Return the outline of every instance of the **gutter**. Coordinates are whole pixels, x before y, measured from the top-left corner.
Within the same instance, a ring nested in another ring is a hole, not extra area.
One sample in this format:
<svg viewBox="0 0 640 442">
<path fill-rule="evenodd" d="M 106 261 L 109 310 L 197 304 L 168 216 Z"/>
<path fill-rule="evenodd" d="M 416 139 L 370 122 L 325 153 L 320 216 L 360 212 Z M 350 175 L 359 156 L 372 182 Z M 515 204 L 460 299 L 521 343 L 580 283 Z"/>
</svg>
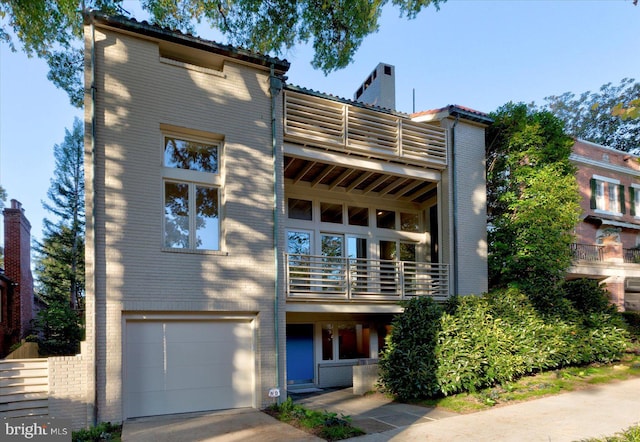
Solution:
<svg viewBox="0 0 640 442">
<path fill-rule="evenodd" d="M 92 209 L 90 214 L 93 233 L 92 238 L 94 243 L 92 248 L 94 252 L 94 270 L 92 273 L 92 283 L 94 292 L 93 309 L 93 342 L 93 405 L 89 411 L 90 415 L 89 418 L 93 426 L 97 425 L 97 414 L 98 395 L 96 386 L 98 377 L 97 351 L 98 345 L 97 331 L 95 326 L 97 313 L 97 303 L 95 295 L 96 288 L 95 273 L 95 199 L 92 195 Z M 90 104 L 91 135 L 90 142 L 90 147 L 92 154 L 92 161 L 94 164 L 92 175 L 93 187 L 92 193 L 94 194 L 96 189 L 95 146 L 96 125 L 95 108 L 96 91 L 95 80 L 95 27 L 93 22 L 90 22 L 90 31 L 91 35 L 90 40 L 90 89 L 91 93 Z"/>
<path fill-rule="evenodd" d="M 270 72 L 269 81 L 271 100 L 271 137 L 272 149 L 273 191 L 273 245 L 275 269 L 274 282 L 274 329 L 275 351 L 275 362 L 276 384 L 275 389 L 270 391 L 269 395 L 276 398 L 280 398 L 280 378 L 281 374 L 280 369 L 280 357 L 279 306 L 280 301 L 279 296 L 279 292 L 281 283 L 280 279 L 278 237 L 279 233 L 278 212 L 278 200 L 279 182 L 277 168 L 277 137 L 276 100 L 283 87 L 283 80 L 275 75 L 275 70 L 273 62 L 270 67 Z"/>
</svg>

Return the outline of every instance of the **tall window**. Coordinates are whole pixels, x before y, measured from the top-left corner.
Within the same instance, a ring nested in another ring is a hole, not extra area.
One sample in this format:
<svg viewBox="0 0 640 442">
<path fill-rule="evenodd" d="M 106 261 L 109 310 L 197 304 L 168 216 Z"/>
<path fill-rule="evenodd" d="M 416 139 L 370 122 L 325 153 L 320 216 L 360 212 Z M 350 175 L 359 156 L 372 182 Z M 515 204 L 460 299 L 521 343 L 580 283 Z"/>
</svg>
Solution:
<svg viewBox="0 0 640 442">
<path fill-rule="evenodd" d="M 201 250 L 220 250 L 220 205 L 219 144 L 211 142 L 166 135 L 164 139 L 164 154 L 163 158 L 164 168 L 164 246 L 170 248 Z"/>
<path fill-rule="evenodd" d="M 629 187 L 630 209 L 630 216 L 640 216 L 640 185 L 633 184 Z"/>
<path fill-rule="evenodd" d="M 625 214 L 625 196 L 624 187 L 620 184 L 619 180 L 599 176 L 595 176 L 590 180 L 591 194 L 591 200 L 590 205 L 591 209 L 614 214 Z"/>
</svg>

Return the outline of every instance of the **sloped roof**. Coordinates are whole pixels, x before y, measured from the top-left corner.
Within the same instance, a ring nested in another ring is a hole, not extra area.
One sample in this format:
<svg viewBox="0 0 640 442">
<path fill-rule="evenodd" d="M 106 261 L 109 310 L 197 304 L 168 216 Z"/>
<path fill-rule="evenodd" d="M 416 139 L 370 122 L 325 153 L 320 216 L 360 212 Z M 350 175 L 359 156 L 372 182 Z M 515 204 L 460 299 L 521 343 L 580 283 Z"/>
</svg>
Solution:
<svg viewBox="0 0 640 442">
<path fill-rule="evenodd" d="M 428 121 L 439 120 L 448 116 L 458 117 L 479 123 L 488 125 L 494 122 L 487 114 L 464 106 L 456 105 L 449 105 L 442 108 L 418 112 L 410 115 L 412 119 L 420 121 Z"/>
<path fill-rule="evenodd" d="M 183 45 L 218 54 L 234 59 L 265 67 L 273 66 L 277 74 L 282 74 L 289 69 L 290 64 L 287 60 L 283 60 L 230 45 L 225 45 L 209 40 L 204 39 L 172 29 L 162 27 L 122 16 L 114 16 L 95 11 L 89 11 L 84 14 L 85 23 L 93 23 L 142 35 L 153 38 Z"/>
</svg>

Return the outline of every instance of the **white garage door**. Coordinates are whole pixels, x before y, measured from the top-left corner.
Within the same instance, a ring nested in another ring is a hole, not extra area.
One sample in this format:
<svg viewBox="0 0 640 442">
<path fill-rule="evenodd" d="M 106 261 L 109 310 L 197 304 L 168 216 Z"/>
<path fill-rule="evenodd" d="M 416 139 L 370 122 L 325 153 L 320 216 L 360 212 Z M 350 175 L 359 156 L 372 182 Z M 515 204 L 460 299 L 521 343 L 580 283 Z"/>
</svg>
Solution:
<svg viewBox="0 0 640 442">
<path fill-rule="evenodd" d="M 250 321 L 179 321 L 160 320 L 156 321 L 126 321 L 126 333 L 124 394 L 125 416 L 132 417 L 245 407 L 253 406 L 254 376 L 253 333 Z"/>
</svg>

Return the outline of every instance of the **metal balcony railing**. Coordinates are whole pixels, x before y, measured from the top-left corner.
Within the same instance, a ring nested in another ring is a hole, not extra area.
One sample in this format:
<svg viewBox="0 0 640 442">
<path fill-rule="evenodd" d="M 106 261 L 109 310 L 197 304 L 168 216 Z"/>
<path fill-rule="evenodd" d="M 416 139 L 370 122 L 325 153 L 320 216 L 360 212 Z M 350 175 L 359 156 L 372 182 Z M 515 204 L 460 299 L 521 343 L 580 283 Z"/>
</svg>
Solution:
<svg viewBox="0 0 640 442">
<path fill-rule="evenodd" d="M 625 263 L 629 263 L 640 264 L 640 249 L 638 248 L 632 248 L 630 249 L 623 249 L 623 253 L 624 261 Z"/>
<path fill-rule="evenodd" d="M 444 300 L 448 298 L 449 276 L 448 264 L 436 264 L 432 263 L 348 258 L 294 254 L 287 254 L 287 297 L 291 300 L 341 300 L 374 301 L 405 300 L 417 296 L 430 296 L 437 300 Z"/>
<path fill-rule="evenodd" d="M 579 244 L 573 243 L 571 245 L 571 249 L 572 257 L 576 260 L 588 261 L 595 262 L 599 262 L 603 261 L 603 253 L 602 246 L 598 245 Z"/>
</svg>

